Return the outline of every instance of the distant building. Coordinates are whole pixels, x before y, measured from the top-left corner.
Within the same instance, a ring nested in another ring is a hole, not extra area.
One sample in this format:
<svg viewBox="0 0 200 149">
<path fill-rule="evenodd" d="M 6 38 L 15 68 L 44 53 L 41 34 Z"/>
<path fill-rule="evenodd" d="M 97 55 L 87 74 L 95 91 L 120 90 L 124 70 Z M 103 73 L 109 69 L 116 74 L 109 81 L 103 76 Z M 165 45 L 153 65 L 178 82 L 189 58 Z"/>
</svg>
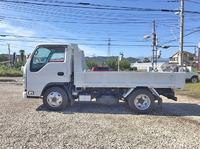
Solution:
<svg viewBox="0 0 200 149">
<path fill-rule="evenodd" d="M 183 65 L 186 66 L 193 66 L 194 65 L 196 61 L 196 57 L 195 54 L 189 53 L 191 52 L 183 51 Z M 179 65 L 179 57 L 180 51 L 176 52 L 174 55 L 173 54 L 170 58 L 169 64 L 174 65 Z"/>
<path fill-rule="evenodd" d="M 150 71 L 152 67 L 152 63 L 131 63 L 131 68 L 132 68 L 136 67 L 137 69 L 137 71 Z M 157 70 L 160 72 L 164 71 L 161 69 L 168 63 L 164 62 L 157 62 L 159 63 L 153 65 L 157 68 Z"/>
</svg>

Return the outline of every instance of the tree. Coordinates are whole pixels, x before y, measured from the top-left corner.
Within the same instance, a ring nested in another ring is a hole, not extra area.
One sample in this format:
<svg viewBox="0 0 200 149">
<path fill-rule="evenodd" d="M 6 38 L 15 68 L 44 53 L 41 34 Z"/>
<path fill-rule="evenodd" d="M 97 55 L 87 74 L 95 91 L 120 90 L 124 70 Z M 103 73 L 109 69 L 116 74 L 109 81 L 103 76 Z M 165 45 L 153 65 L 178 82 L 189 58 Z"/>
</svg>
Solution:
<svg viewBox="0 0 200 149">
<path fill-rule="evenodd" d="M 20 50 L 19 52 L 21 56 L 21 60 L 23 63 L 24 59 L 24 53 L 25 51 L 24 50 Z"/>
<path fill-rule="evenodd" d="M 87 67 L 90 69 L 94 68 L 92 67 L 97 67 L 98 65 L 98 63 L 96 61 L 92 60 L 87 60 L 86 63 Z"/>
<path fill-rule="evenodd" d="M 121 70 L 130 70 L 131 66 L 130 68 L 131 62 L 126 59 L 125 59 L 121 61 L 120 61 L 119 65 Z"/>
<path fill-rule="evenodd" d="M 117 70 L 118 64 L 117 60 L 112 59 L 108 59 L 106 62 L 107 65 L 115 70 Z"/>
<path fill-rule="evenodd" d="M 131 62 L 126 59 L 125 59 L 121 61 L 120 60 L 119 66 L 121 70 L 130 70 L 131 66 L 130 68 Z M 108 59 L 110 60 L 106 61 L 106 63 L 108 66 L 109 67 L 114 68 L 112 69 L 117 70 L 118 66 L 118 61 L 113 59 Z"/>
</svg>

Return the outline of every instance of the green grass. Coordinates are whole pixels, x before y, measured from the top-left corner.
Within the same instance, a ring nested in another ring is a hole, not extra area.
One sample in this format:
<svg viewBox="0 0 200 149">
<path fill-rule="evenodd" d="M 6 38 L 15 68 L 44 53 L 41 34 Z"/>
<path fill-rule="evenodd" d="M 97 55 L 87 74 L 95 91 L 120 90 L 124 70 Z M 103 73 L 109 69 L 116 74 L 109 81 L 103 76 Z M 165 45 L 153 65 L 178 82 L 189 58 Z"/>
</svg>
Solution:
<svg viewBox="0 0 200 149">
<path fill-rule="evenodd" d="M 185 87 L 183 91 L 179 91 L 184 93 L 187 94 L 191 94 L 195 95 L 196 94 L 200 94 L 200 75 L 199 78 L 199 82 L 197 83 L 191 84 L 193 83 L 186 83 Z"/>
<path fill-rule="evenodd" d="M 196 94 L 200 94 L 200 82 L 194 84 L 188 83 L 187 83 L 184 89 L 184 91 L 188 91 L 189 93 Z"/>
<path fill-rule="evenodd" d="M 23 72 L 21 70 L 14 68 L 8 69 L 4 69 L 0 68 L 0 77 L 19 77 L 23 76 Z"/>
<path fill-rule="evenodd" d="M 15 62 L 15 64 L 11 67 L 13 68 L 9 68 L 8 66 L 1 63 L 0 64 L 0 77 L 19 77 L 23 76 L 23 71 L 21 70 L 21 66 L 22 67 L 24 63 L 23 61 L 18 61 L 20 62 Z"/>
</svg>

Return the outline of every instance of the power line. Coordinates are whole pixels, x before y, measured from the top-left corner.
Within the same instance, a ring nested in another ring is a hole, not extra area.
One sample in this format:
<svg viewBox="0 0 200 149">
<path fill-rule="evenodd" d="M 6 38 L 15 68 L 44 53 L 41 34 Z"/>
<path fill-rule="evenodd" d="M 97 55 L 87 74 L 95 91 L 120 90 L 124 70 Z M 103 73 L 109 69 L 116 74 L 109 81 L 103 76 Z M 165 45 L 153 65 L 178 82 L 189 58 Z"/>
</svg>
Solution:
<svg viewBox="0 0 200 149">
<path fill-rule="evenodd" d="M 70 21 L 59 20 L 53 20 L 45 19 L 47 20 L 36 19 L 32 19 L 21 17 L 11 17 L 6 15 L 1 17 L 6 19 L 7 17 L 8 19 L 23 20 L 45 22 L 62 23 L 72 24 L 76 23 L 87 24 L 131 24 L 129 23 L 136 24 L 145 23 L 149 23 L 148 21 L 144 21 L 140 18 L 141 19 L 127 19 L 127 17 L 121 17 L 117 16 L 114 18 L 107 17 L 103 17 L 103 22 L 102 19 L 102 15 L 95 17 L 94 17 L 88 21 L 88 18 L 91 18 L 91 16 L 84 16 L 84 18 L 80 17 L 77 16 L 77 13 L 74 17 L 74 15 L 67 15 L 67 19 Z M 42 16 L 47 15 L 53 17 L 51 16 L 55 16 L 54 11 L 53 13 L 48 11 L 46 12 L 45 13 L 43 8 L 42 11 L 39 11 L 36 9 L 35 10 L 31 8 L 31 10 L 29 7 L 28 12 L 29 13 L 33 13 L 41 16 L 41 14 L 38 14 L 38 11 L 39 13 L 43 12 L 42 14 Z M 27 13 L 25 8 L 21 7 L 17 7 L 18 10 L 19 8 L 18 12 L 25 12 Z M 64 16 L 62 16 L 67 14 L 66 13 L 62 13 L 55 17 L 60 19 L 61 15 L 63 19 Z M 79 20 L 77 21 L 71 21 L 68 19 L 72 17 L 77 18 L 74 20 Z M 6 8 L 7 11 L 10 8 Z M 162 21 L 167 21 L 165 20 L 159 20 Z M 37 13 L 35 13 L 36 11 Z M 106 22 L 105 20 L 106 18 Z"/>
<path fill-rule="evenodd" d="M 151 44 L 147 45 L 141 44 L 112 44 L 113 47 L 125 46 L 128 47 L 152 47 L 152 45 Z M 107 43 L 92 43 L 94 44 L 86 43 L 82 43 L 80 42 L 79 44 L 79 42 L 76 44 L 83 45 L 98 46 L 103 46 L 107 47 L 108 46 Z M 39 43 L 37 42 L 43 43 L 47 43 L 44 41 L 34 41 L 20 40 L 8 40 L 11 41 L 17 41 L 30 42 L 34 42 Z M 194 47 L 194 45 L 184 45 L 184 47 Z M 177 45 L 169 45 L 169 47 L 180 47 Z M 3 40 L 5 40 L 4 38 Z"/>
<path fill-rule="evenodd" d="M 184 37 L 186 37 L 194 33 L 199 32 L 200 32 L 200 30 L 196 30 L 194 31 L 193 31 L 183 36 Z M 177 40 L 175 39 L 173 40 L 172 40 L 162 43 L 162 45 L 168 43 L 175 41 Z M 178 37 L 178 39 L 179 39 L 179 38 Z"/>
<path fill-rule="evenodd" d="M 151 21 L 152 20 L 142 21 L 144 20 L 140 18 L 142 17 L 137 17 L 137 19 L 133 19 L 121 18 L 119 20 L 119 16 L 114 17 L 116 18 L 112 18 L 106 17 L 102 22 L 102 18 L 98 16 L 91 20 L 87 21 L 89 17 L 88 16 L 84 16 L 84 18 L 79 17 L 79 18 L 75 19 L 79 21 L 73 21 L 49 20 L 50 19 L 45 20 L 37 19 L 33 19 L 21 17 L 16 17 L 10 16 L 4 15 L 6 16 L 0 16 L 1 17 L 7 19 L 24 20 L 30 21 L 45 22 L 62 23 L 70 24 L 74 23 L 91 24 L 130 24 L 130 23 L 134 24 L 145 23 L 150 23 Z M 21 7 L 21 9 L 19 7 L 17 8 L 21 10 L 16 10 L 19 12 L 19 11 L 27 13 L 32 13 L 38 11 L 36 10 L 32 10 L 28 9 L 28 12 L 24 11 L 23 7 Z M 156 19 L 157 21 L 165 23 L 164 22 L 170 23 L 169 22 L 169 21 L 173 21 L 176 19 Z M 43 11 L 42 15 L 44 16 L 45 14 L 45 16 L 47 15 L 52 17 L 53 13 L 48 12 L 44 13 Z M 64 14 L 56 16 L 56 18 L 60 17 Z M 41 14 L 35 13 L 33 14 L 40 15 L 41 15 Z M 66 18 L 69 20 L 69 17 Z M 8 10 L 8 8 L 5 9 Z M 106 21 L 104 20 L 107 19 Z M 41 11 L 39 12 L 41 13 Z M 50 14 L 52 15 L 49 15 Z"/>
<path fill-rule="evenodd" d="M 58 39 L 73 40 L 78 40 L 93 41 L 100 41 L 105 42 L 103 41 L 107 42 L 109 40 L 105 39 L 101 39 L 87 38 L 76 38 L 62 37 L 58 38 L 60 37 L 54 37 L 38 36 L 39 37 L 33 36 L 26 36 L 16 35 L 0 34 L 0 37 L 9 37 L 24 38 L 28 38 L 35 39 L 39 38 L 46 39 L 56 39 L 54 40 Z M 134 40 L 136 41 L 131 40 L 123 39 L 125 40 L 119 39 L 121 40 L 116 39 L 112 39 L 112 41 L 118 42 L 122 41 L 120 42 L 140 42 L 144 43 L 147 41 L 139 40 Z"/>
<path fill-rule="evenodd" d="M 18 12 L 21 11 L 19 12 L 32 13 L 37 15 L 48 16 L 56 16 L 56 18 L 60 18 L 62 15 L 62 19 L 65 18 L 69 19 L 68 20 L 72 18 L 76 18 L 76 19 L 80 20 L 84 21 L 89 19 L 87 18 L 93 18 L 90 20 L 91 23 L 91 20 L 92 20 L 93 23 L 97 18 L 102 20 L 103 19 L 107 19 L 107 17 L 102 16 L 102 15 L 94 17 L 90 16 L 90 17 L 85 14 L 85 13 L 83 14 L 79 12 L 79 13 L 78 17 L 76 12 L 76 15 L 72 14 L 74 13 L 68 12 L 67 11 L 68 15 L 66 15 L 66 12 L 62 12 L 61 11 L 60 9 L 59 12 L 54 9 L 53 13 L 52 11 L 51 13 L 51 9 L 48 8 L 46 12 L 45 9 L 43 9 L 39 11 L 37 10 L 40 8 L 36 9 L 35 9 L 31 7 L 32 8 L 29 8 L 25 9 L 27 8 L 17 6 L 17 8 L 16 6 Z M 117 17 L 111 19 L 114 20 L 122 20 L 133 21 L 137 21 L 137 20 L 121 18 Z M 84 15 L 84 18 L 81 18 L 83 17 L 79 15 Z M 8 10 L 7 6 L 5 9 Z M 13 6 L 9 6 L 9 7 L 13 7 L 15 9 Z M 68 22 L 71 23 L 75 23 L 73 22 Z M 109 19 L 110 21 L 110 16 Z M 82 21 L 78 21 L 80 22 Z"/>
<path fill-rule="evenodd" d="M 147 21 L 127 21 L 127 20 L 119 22 L 112 22 L 118 20 L 115 18 L 113 19 L 111 20 L 113 21 L 105 22 L 99 21 L 99 20 L 96 22 L 92 21 L 94 22 L 81 22 L 83 24 L 119 24 L 134 23 L 139 23 L 137 24 L 142 23 L 150 23 Z M 66 23 L 80 23 L 78 22 L 71 21 L 73 22 L 67 21 L 69 22 L 63 22 Z M 166 20 L 157 20 L 160 21 L 169 21 L 169 19 L 164 19 Z M 64 21 L 51 21 L 54 22 L 61 22 L 61 23 Z M 22 9 L 24 8 L 20 9 L 20 11 L 25 9 Z M 49 22 L 49 20 L 44 20 L 47 21 Z M 36 11 L 32 11 L 30 12 L 34 12 Z M 82 20 L 85 20 L 86 16 L 85 18 Z M 14 19 L 18 19 L 18 18 L 14 18 Z M 20 18 L 20 19 L 24 19 L 22 18 Z M 80 20 L 80 19 L 81 18 L 77 19 Z M 42 20 L 37 20 L 40 21 Z M 132 20 L 131 18 L 130 20 Z M 35 21 L 37 21 L 36 19 Z M 49 12 L 48 13 L 49 15 Z"/>
<path fill-rule="evenodd" d="M 47 8 L 47 10 L 44 6 L 41 11 L 41 7 L 39 12 L 42 13 L 40 12 L 44 12 L 45 8 L 47 11 L 47 13 L 52 15 L 52 12 L 50 12 L 52 9 Z M 61 13 L 60 12 L 62 12 L 62 9 L 60 8 L 59 7 L 59 14 L 57 10 L 56 12 L 54 8 L 53 11 L 54 15 L 56 13 L 60 15 L 61 14 L 63 15 L 63 13 Z M 17 6 L 18 10 L 25 10 L 25 8 L 23 7 L 19 7 L 24 5 L 17 5 L 16 8 Z M 101 10 L 101 12 L 97 11 L 96 10 L 95 15 L 97 13 L 102 16 L 102 14 L 103 13 L 106 11 L 102 12 Z M 29 6 L 28 10 L 31 12 L 35 12 L 34 11 L 30 9 L 35 8 L 33 7 L 30 8 Z M 13 4 L 8 7 L 13 7 L 14 9 L 13 5 L 14 6 Z M 87 10 L 87 11 L 84 12 L 84 14 L 87 12 L 91 12 Z M 80 14 L 80 10 L 76 10 L 79 12 Z M 127 14 L 123 13 L 123 16 L 125 14 L 126 15 L 128 14 L 126 13 Z M 131 15 L 131 17 L 134 17 L 130 14 L 127 15 Z M 121 17 L 119 15 L 116 17 Z M 143 14 L 143 19 L 145 17 Z M 71 16 L 67 16 L 67 18 L 69 17 Z M 7 6 L 6 9 L 8 9 Z M 70 13 L 72 12 L 70 11 L 69 11 Z M 37 8 L 39 8 L 38 6 Z M 67 10 L 69 10 L 68 8 Z M 101 14 L 99 14 L 100 12 Z M 120 14 L 122 14 L 121 12 Z M 108 17 L 107 15 L 106 17 Z M 105 17 L 104 19 L 106 19 Z M 76 15 L 77 17 L 77 14 Z"/>
<path fill-rule="evenodd" d="M 200 32 L 200 30 L 196 30 L 192 32 L 185 35 L 183 36 L 185 37 L 197 32 Z"/>
<path fill-rule="evenodd" d="M 149 21 L 137 21 L 121 22 L 115 22 L 111 21 L 107 22 L 97 22 L 99 21 L 95 22 L 94 21 L 92 22 L 86 22 L 70 21 L 64 21 L 48 20 L 44 20 L 34 19 L 24 18 L 14 17 L 4 16 L 0 16 L 0 17 L 5 18 L 13 19 L 18 20 L 24 20 L 31 21 L 42 22 L 46 22 L 59 23 L 74 24 L 74 23 L 89 24 L 138 24 L 149 23 Z"/>
<path fill-rule="evenodd" d="M 78 4 L 84 5 L 86 6 L 79 6 L 63 5 L 54 4 L 40 3 L 31 2 L 23 1 L 18 1 L 4 0 L 0 0 L 3 2 L 15 3 L 24 4 L 34 5 L 45 6 L 63 7 L 70 8 L 84 8 L 91 9 L 108 10 L 115 10 L 132 11 L 155 11 L 172 12 L 177 12 L 177 10 L 162 9 L 158 9 L 144 8 L 127 7 L 120 7 L 114 6 L 102 5 L 98 5 L 87 3 L 87 5 L 83 4 L 85 3 L 80 3 Z M 93 7 L 94 6 L 99 6 L 97 7 Z M 92 6 L 92 7 L 88 7 L 88 6 Z"/>
</svg>

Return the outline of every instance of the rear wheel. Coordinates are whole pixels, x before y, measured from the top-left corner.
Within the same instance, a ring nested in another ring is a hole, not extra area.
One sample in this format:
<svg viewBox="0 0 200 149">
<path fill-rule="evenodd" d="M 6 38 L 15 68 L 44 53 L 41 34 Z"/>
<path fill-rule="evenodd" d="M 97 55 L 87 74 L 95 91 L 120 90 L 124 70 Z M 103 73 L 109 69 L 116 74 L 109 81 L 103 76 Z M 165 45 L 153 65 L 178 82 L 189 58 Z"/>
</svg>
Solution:
<svg viewBox="0 0 200 149">
<path fill-rule="evenodd" d="M 129 97 L 128 99 L 128 103 L 132 110 L 137 113 L 146 113 L 150 112 L 154 109 L 155 105 L 155 100 L 151 92 L 145 89 L 138 89 L 134 91 L 133 91 Z"/>
<path fill-rule="evenodd" d="M 68 102 L 68 98 L 67 94 L 64 89 L 63 89 L 59 87 L 54 87 L 47 89 L 44 94 L 43 98 L 43 102 L 45 106 L 47 109 L 56 111 L 61 110 L 65 108 Z"/>
<path fill-rule="evenodd" d="M 191 83 L 197 83 L 198 81 L 198 77 L 194 76 L 196 77 L 192 77 L 191 79 Z"/>
</svg>

